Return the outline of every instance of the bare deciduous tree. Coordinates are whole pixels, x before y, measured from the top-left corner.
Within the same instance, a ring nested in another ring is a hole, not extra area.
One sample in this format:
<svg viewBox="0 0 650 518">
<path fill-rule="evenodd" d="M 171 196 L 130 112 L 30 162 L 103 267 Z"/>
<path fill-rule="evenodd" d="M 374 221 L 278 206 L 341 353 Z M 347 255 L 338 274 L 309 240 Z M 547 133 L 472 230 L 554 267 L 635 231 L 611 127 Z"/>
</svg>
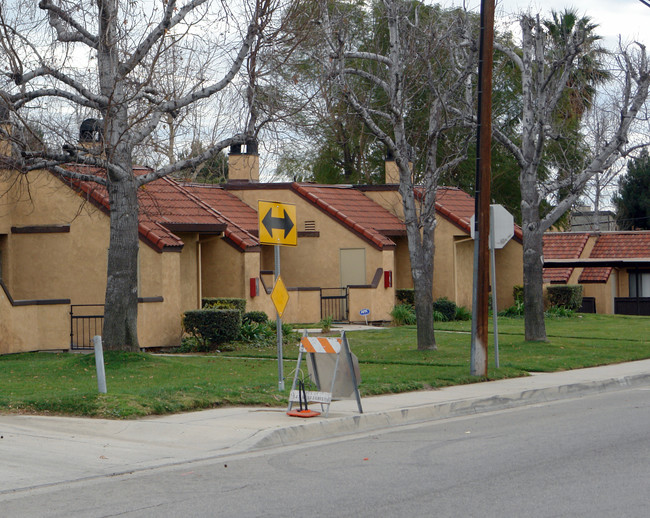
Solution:
<svg viewBox="0 0 650 518">
<path fill-rule="evenodd" d="M 345 18 L 335 10 L 328 10 L 328 2 L 322 3 L 321 20 L 329 47 L 329 55 L 324 62 L 341 95 L 379 141 L 383 143 L 392 155 L 399 170 L 399 189 L 402 199 L 415 297 L 418 350 L 436 349 L 433 325 L 433 293 L 434 230 L 436 226 L 435 202 L 439 179 L 443 172 L 455 168 L 465 159 L 471 132 L 463 130 L 463 120 L 471 111 L 473 103 L 472 78 L 477 62 L 477 50 L 466 12 L 460 10 L 448 11 L 418 3 L 398 0 L 384 0 L 373 5 L 374 36 L 358 46 L 355 38 L 347 38 Z M 424 118 L 414 118 L 414 114 L 424 114 Z"/>
<path fill-rule="evenodd" d="M 102 137 L 99 149 L 80 146 L 69 136 L 65 152 L 51 147 L 42 151 L 23 150 L 23 172 L 46 168 L 64 177 L 99 183 L 107 188 L 110 205 L 110 238 L 103 338 L 107 349 L 138 349 L 137 325 L 138 187 L 175 171 L 202 163 L 229 145 L 245 142 L 257 129 L 245 120 L 226 137 L 215 142 L 200 155 L 160 167 L 144 175 L 135 176 L 132 169 L 134 150 L 153 137 L 160 127 L 196 103 L 206 102 L 245 80 L 238 75 L 257 39 L 264 37 L 263 29 L 278 11 L 281 0 L 244 0 L 235 8 L 231 2 L 202 0 L 135 2 L 120 0 L 41 0 L 36 9 L 31 2 L 0 2 L 0 49 L 4 59 L 4 98 L 17 120 L 30 109 L 39 108 L 38 117 L 45 121 L 56 111 L 80 110 L 97 116 Z M 186 62 L 201 58 L 201 72 L 189 81 L 183 76 L 183 88 L 164 88 L 157 79 L 163 74 L 179 74 L 184 66 L 169 68 L 169 58 Z M 95 166 L 106 174 L 82 174 L 62 165 L 71 163 Z M 212 58 L 207 64 L 204 53 L 199 57 L 193 52 L 200 43 Z"/>
<path fill-rule="evenodd" d="M 610 168 L 618 158 L 628 153 L 627 140 L 632 124 L 647 98 L 650 81 L 650 71 L 645 48 L 639 44 L 620 48 L 613 61 L 621 81 L 621 92 L 617 112 L 617 123 L 604 135 L 599 135 L 600 145 L 584 150 L 584 156 L 580 164 L 568 164 L 569 175 L 557 175 L 557 164 L 543 164 L 551 143 L 571 138 L 566 125 L 567 115 L 557 113 L 561 102 L 575 85 L 571 80 L 581 64 L 581 58 L 590 51 L 590 32 L 595 26 L 583 23 L 575 23 L 559 35 L 561 39 L 552 37 L 548 24 L 544 24 L 538 16 L 522 15 L 520 22 L 522 33 L 521 53 L 513 48 L 497 44 L 497 48 L 508 56 L 519 71 L 522 85 L 521 118 L 514 134 L 494 128 L 494 136 L 516 159 L 520 168 L 520 179 L 524 260 L 525 339 L 540 341 L 546 340 L 542 274 L 543 264 L 542 235 L 572 206 L 583 191 L 588 180 Z M 553 207 L 542 215 L 541 205 L 553 195 Z M 575 120 L 581 122 L 583 113 L 579 113 Z"/>
</svg>

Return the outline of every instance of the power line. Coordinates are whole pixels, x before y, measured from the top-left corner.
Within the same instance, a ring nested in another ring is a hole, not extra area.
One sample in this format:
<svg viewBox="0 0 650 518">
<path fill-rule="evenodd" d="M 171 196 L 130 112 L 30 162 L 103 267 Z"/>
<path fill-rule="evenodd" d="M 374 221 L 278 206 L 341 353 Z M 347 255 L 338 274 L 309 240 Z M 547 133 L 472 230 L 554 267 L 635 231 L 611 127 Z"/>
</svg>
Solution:
<svg viewBox="0 0 650 518">
<path fill-rule="evenodd" d="M 650 1 L 646 0 L 639 0 L 640 2 L 649 7 L 650 7 Z"/>
</svg>

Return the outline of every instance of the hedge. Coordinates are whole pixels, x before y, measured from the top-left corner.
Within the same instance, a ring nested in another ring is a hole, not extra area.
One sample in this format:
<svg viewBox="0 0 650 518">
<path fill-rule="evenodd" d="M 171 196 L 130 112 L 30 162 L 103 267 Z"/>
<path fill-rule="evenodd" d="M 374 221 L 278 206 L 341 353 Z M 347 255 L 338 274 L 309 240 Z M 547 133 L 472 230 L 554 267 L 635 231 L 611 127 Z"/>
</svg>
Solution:
<svg viewBox="0 0 650 518">
<path fill-rule="evenodd" d="M 246 300 L 241 298 L 232 298 L 224 297 L 214 298 L 204 297 L 202 300 L 202 309 L 237 309 L 243 318 L 246 311 Z"/>
<path fill-rule="evenodd" d="M 243 316 L 242 322 L 248 322 L 265 323 L 269 321 L 268 315 L 263 311 L 252 311 L 250 312 L 246 312 Z"/>
<path fill-rule="evenodd" d="M 582 306 L 582 285 L 556 285 L 547 287 L 547 294 L 550 306 L 561 307 L 576 311 Z"/>
<path fill-rule="evenodd" d="M 398 304 L 406 304 L 414 306 L 414 289 L 396 289 L 395 294 L 396 292 L 396 297 Z"/>
<path fill-rule="evenodd" d="M 441 313 L 447 321 L 451 321 L 455 320 L 457 307 L 455 303 L 445 297 L 442 297 L 433 302 L 433 311 Z"/>
<path fill-rule="evenodd" d="M 237 339 L 239 335 L 242 321 L 239 309 L 201 309 L 186 311 L 183 316 L 183 326 L 186 331 L 195 337 L 205 346 L 217 345 L 226 342 L 232 341 Z"/>
</svg>

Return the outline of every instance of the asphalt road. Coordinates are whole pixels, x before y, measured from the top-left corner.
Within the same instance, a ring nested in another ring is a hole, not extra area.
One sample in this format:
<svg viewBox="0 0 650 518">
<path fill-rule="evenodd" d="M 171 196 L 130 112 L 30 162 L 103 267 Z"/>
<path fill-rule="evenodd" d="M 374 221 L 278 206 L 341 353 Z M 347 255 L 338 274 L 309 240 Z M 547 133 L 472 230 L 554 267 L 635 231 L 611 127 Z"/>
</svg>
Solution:
<svg viewBox="0 0 650 518">
<path fill-rule="evenodd" d="M 362 517 L 584 517 L 647 517 L 650 511 L 650 389 L 634 389 L 431 423 L 358 437 L 321 442 L 145 471 L 123 476 L 102 478 L 0 495 L 0 512 L 3 517 L 257 517 L 347 516 Z"/>
</svg>

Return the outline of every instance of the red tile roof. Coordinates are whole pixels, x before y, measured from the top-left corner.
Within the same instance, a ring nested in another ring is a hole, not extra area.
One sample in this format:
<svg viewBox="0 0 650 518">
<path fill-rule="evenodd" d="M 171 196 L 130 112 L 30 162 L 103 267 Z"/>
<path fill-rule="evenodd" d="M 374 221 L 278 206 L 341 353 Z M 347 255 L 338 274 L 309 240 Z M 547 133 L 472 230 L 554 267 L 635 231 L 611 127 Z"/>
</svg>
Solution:
<svg viewBox="0 0 650 518">
<path fill-rule="evenodd" d="M 636 232 L 627 232 L 605 233 L 599 236 L 591 252 L 590 257 L 595 258 L 630 259 L 635 258 L 646 258 L 650 257 L 650 232 Z M 590 267 L 584 269 L 579 279 L 580 283 L 599 282 L 607 282 L 612 271 L 612 267 Z"/>
<path fill-rule="evenodd" d="M 604 233 L 600 235 L 591 252 L 590 257 L 595 258 L 615 258 L 619 259 L 642 258 L 650 257 L 650 231 L 637 231 L 633 232 L 626 232 Z"/>
<path fill-rule="evenodd" d="M 589 233 L 572 233 L 550 232 L 543 235 L 543 254 L 545 258 L 552 259 L 579 259 L 589 238 Z M 553 283 L 567 283 L 574 269 L 572 268 L 543 268 L 543 278 L 544 282 Z"/>
<path fill-rule="evenodd" d="M 475 211 L 475 199 L 465 192 L 457 188 L 449 187 L 439 187 L 436 196 L 436 212 L 455 224 L 468 233 L 470 233 L 470 221 Z"/>
<path fill-rule="evenodd" d="M 257 236 L 259 221 L 257 211 L 247 205 L 237 197 L 224 190 L 219 185 L 203 184 L 183 184 L 184 188 L 193 195 L 206 204 L 228 224 L 225 233 L 225 239 L 235 246 L 243 250 L 259 246 L 259 241 Z"/>
<path fill-rule="evenodd" d="M 475 210 L 475 199 L 465 192 L 458 188 L 452 187 L 439 187 L 437 192 L 435 209 L 439 215 L 441 215 L 469 234 L 471 234 L 470 222 Z M 514 239 L 521 243 L 523 238 L 521 227 L 515 224 L 514 231 Z"/>
<path fill-rule="evenodd" d="M 173 180 L 168 178 L 162 178 L 142 186 L 138 189 L 139 213 L 139 233 L 141 238 L 157 250 L 180 250 L 184 245 L 183 241 L 173 232 L 190 232 L 217 233 L 226 230 L 226 223 L 207 207 L 203 205 Z M 105 187 L 90 181 L 62 179 L 65 183 L 82 192 L 92 201 L 105 210 L 109 209 L 108 191 Z M 79 165 L 67 165 L 66 168 L 79 173 L 100 176 L 105 176 L 101 168 Z M 150 169 L 134 166 L 134 174 L 139 175 L 149 173 Z"/>
<path fill-rule="evenodd" d="M 400 236 L 406 234 L 405 226 L 402 221 L 358 190 L 349 186 L 335 185 L 322 185 L 293 183 L 291 186 L 293 190 L 329 215 L 347 226 L 356 233 L 378 248 L 383 249 L 396 247 L 395 243 L 387 236 Z"/>
</svg>

